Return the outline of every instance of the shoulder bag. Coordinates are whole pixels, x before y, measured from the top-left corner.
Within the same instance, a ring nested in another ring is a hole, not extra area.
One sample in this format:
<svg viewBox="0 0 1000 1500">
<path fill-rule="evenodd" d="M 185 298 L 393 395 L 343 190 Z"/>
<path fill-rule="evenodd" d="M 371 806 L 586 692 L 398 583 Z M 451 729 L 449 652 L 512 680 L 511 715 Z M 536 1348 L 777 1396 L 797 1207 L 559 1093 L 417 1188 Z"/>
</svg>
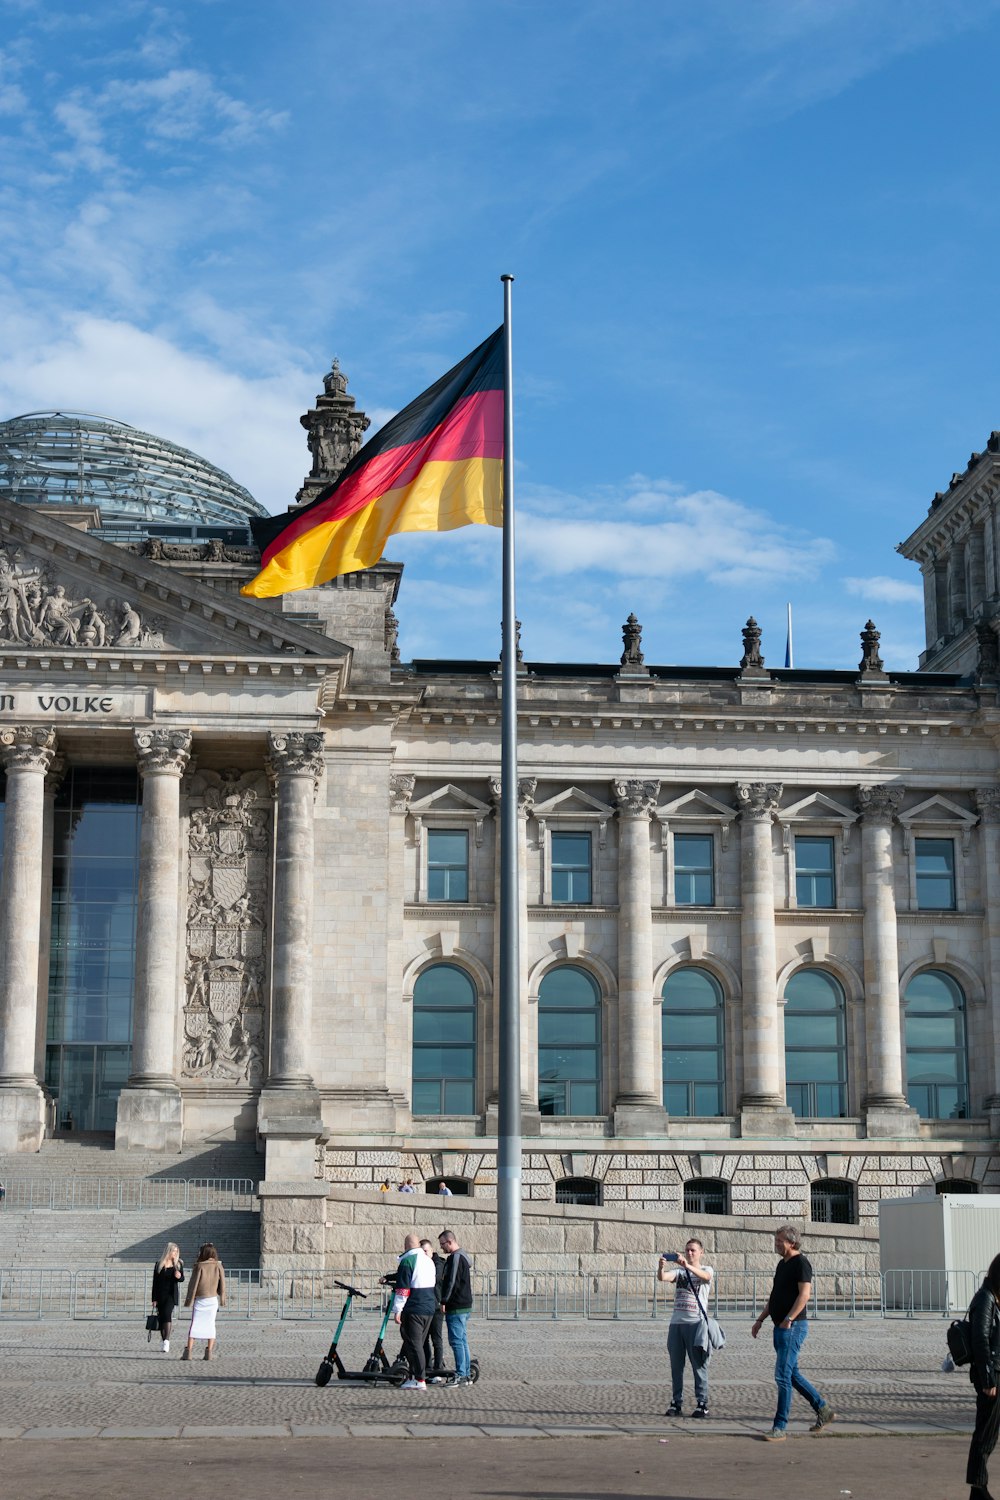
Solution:
<svg viewBox="0 0 1000 1500">
<path fill-rule="evenodd" d="M 710 1352 L 724 1349 L 726 1344 L 726 1335 L 719 1322 L 707 1313 L 702 1305 L 697 1289 L 687 1269 L 686 1274 L 688 1286 L 694 1296 L 697 1307 L 705 1321 Z"/>
</svg>

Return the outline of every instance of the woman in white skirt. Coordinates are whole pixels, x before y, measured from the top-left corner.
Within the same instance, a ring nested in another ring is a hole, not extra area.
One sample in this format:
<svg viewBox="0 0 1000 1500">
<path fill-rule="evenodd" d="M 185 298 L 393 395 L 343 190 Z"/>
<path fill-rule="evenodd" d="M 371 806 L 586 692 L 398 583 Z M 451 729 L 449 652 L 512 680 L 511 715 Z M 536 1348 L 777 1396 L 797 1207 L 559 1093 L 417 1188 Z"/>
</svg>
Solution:
<svg viewBox="0 0 1000 1500">
<path fill-rule="evenodd" d="M 214 1245 L 210 1242 L 201 1245 L 188 1288 L 185 1305 L 194 1307 L 186 1346 L 181 1356 L 181 1360 L 191 1360 L 194 1340 L 207 1340 L 204 1360 L 212 1360 L 216 1337 L 216 1314 L 220 1306 L 225 1306 L 226 1298 L 224 1269 Z"/>
</svg>

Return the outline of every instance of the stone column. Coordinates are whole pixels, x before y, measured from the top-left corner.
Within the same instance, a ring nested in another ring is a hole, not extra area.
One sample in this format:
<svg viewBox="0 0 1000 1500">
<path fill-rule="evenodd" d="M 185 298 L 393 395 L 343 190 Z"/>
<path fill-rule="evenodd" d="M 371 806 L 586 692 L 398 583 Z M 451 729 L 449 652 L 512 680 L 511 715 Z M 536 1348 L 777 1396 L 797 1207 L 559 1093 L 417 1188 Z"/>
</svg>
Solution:
<svg viewBox="0 0 1000 1500">
<path fill-rule="evenodd" d="M 986 987 L 989 1003 L 986 1008 L 989 1023 L 986 1109 L 990 1118 L 990 1135 L 995 1138 L 1000 1132 L 1000 1014 L 997 1007 L 997 999 L 1000 995 L 1000 785 L 976 788 L 976 801 L 980 816 L 980 824 L 986 964 Z"/>
<path fill-rule="evenodd" d="M 970 615 L 974 614 L 975 609 L 983 602 L 986 596 L 986 564 L 984 527 L 981 523 L 972 527 L 967 540 L 969 580 L 968 609 Z"/>
<path fill-rule="evenodd" d="M 36 1010 L 35 1073 L 40 1082 L 44 1080 L 47 1037 L 47 1007 L 51 961 L 51 944 L 55 799 L 66 773 L 67 765 L 66 758 L 58 753 L 54 756 L 44 784 L 44 801 L 41 902 L 39 932 L 38 1001 Z"/>
<path fill-rule="evenodd" d="M 959 633 L 963 629 L 968 611 L 965 565 L 965 540 L 954 539 L 948 557 L 949 634 Z"/>
<path fill-rule="evenodd" d="M 389 779 L 389 810 L 387 898 L 387 996 L 389 1016 L 402 1016 L 402 981 L 406 958 L 404 946 L 404 908 L 408 896 L 412 900 L 412 888 L 408 894 L 404 885 L 404 869 L 406 857 L 406 821 L 415 784 L 415 776 L 407 774 L 390 774 Z M 412 1044 L 408 1045 L 402 1024 L 391 1023 L 386 1034 L 386 1083 L 390 1092 L 412 1103 Z"/>
<path fill-rule="evenodd" d="M 858 787 L 858 809 L 862 817 L 861 839 L 867 1079 L 867 1088 L 863 1104 L 869 1138 L 915 1133 L 918 1118 L 907 1106 L 903 1091 L 901 1043 L 901 1010 L 892 839 L 892 826 L 905 790 L 899 786 L 867 785 Z"/>
<path fill-rule="evenodd" d="M 661 1099 L 656 1092 L 656 1056 L 660 1043 L 659 1014 L 653 1004 L 652 903 L 650 863 L 650 816 L 659 791 L 659 781 L 619 780 L 613 782 L 613 793 L 618 812 L 619 834 L 618 894 L 618 1092 L 613 1112 L 616 1136 L 662 1134 L 666 1124 Z"/>
<path fill-rule="evenodd" d="M 753 783 L 736 785 L 741 827 L 741 950 L 743 1001 L 743 1092 L 740 1104 L 742 1135 L 767 1136 L 792 1134 L 795 1128 L 792 1113 L 785 1105 L 780 1092 L 780 1031 L 778 1023 L 777 970 L 774 907 L 772 821 L 782 794 L 781 784 Z"/>
<path fill-rule="evenodd" d="M 119 1097 L 116 1124 L 116 1149 L 179 1151 L 183 1144 L 183 1103 L 176 1077 L 175 1053 L 178 1012 L 183 1003 L 179 963 L 180 940 L 179 903 L 181 850 L 180 845 L 180 782 L 190 760 L 192 733 L 181 729 L 153 728 L 133 732 L 142 788 L 135 984 L 131 1070 L 128 1084 Z"/>
<path fill-rule="evenodd" d="M 314 839 L 315 796 L 324 765 L 325 736 L 321 733 L 288 732 L 268 734 L 268 757 L 275 788 L 275 866 L 273 901 L 270 1066 L 268 1080 L 259 1102 L 258 1127 L 268 1140 L 268 1179 L 274 1178 L 276 1168 L 283 1179 L 313 1178 L 315 1144 L 323 1129 L 319 1101 L 310 1069 L 312 1030 Z"/>
<path fill-rule="evenodd" d="M 52 730 L 22 725 L 0 729 L 0 761 L 6 771 L 7 781 L 2 870 L 0 874 L 0 1151 L 38 1152 L 45 1129 L 45 1097 L 35 1074 L 35 1045 L 38 999 L 39 943 L 43 881 L 44 782 L 55 752 L 55 736 Z"/>
</svg>

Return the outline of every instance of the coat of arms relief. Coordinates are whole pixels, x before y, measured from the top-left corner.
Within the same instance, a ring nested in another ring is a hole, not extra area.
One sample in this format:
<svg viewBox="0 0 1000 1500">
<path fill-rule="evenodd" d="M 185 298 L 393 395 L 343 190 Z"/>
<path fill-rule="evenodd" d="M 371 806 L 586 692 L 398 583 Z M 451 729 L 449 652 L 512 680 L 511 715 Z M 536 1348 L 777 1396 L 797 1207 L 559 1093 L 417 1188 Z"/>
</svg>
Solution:
<svg viewBox="0 0 1000 1500">
<path fill-rule="evenodd" d="M 98 603 L 87 597 L 78 600 L 70 597 L 62 584 L 53 583 L 46 568 L 39 563 L 24 559 L 19 550 L 12 552 L 0 547 L 0 641 L 32 646 L 161 648 L 164 644 L 163 633 L 157 622 L 144 619 L 136 605 L 127 599 L 105 598 Z"/>
<path fill-rule="evenodd" d="M 182 1074 L 188 1078 L 259 1087 L 264 1074 L 265 1026 L 266 931 L 272 816 L 268 783 L 263 772 L 202 772 L 194 775 L 189 803 L 189 856 L 185 1006 Z"/>
</svg>

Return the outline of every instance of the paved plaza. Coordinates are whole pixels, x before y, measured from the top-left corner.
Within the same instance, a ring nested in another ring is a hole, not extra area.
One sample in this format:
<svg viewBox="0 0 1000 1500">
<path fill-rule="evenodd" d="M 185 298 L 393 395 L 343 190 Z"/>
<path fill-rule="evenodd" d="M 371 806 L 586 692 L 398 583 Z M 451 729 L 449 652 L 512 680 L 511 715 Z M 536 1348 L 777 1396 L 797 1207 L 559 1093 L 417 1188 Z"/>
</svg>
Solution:
<svg viewBox="0 0 1000 1500">
<path fill-rule="evenodd" d="M 0 1438 L 25 1441 L 37 1438 L 219 1437 L 490 1438 L 593 1435 L 663 1437 L 672 1443 L 700 1443 L 710 1433 L 750 1436 L 766 1431 L 773 1413 L 772 1352 L 767 1332 L 752 1342 L 748 1319 L 724 1318 L 729 1343 L 711 1362 L 711 1424 L 664 1418 L 669 1392 L 665 1321 L 470 1323 L 470 1342 L 483 1367 L 479 1384 L 464 1388 L 431 1387 L 423 1393 L 337 1382 L 318 1389 L 313 1378 L 331 1335 L 325 1322 L 254 1322 L 220 1316 L 218 1360 L 181 1362 L 184 1323 L 177 1324 L 170 1356 L 147 1342 L 141 1321 L 0 1323 Z M 963 1435 L 971 1431 L 974 1400 L 966 1373 L 941 1373 L 946 1321 L 872 1319 L 815 1321 L 806 1342 L 802 1366 L 839 1412 L 835 1434 Z M 375 1319 L 361 1318 L 348 1326 L 340 1347 L 349 1367 L 361 1365 L 374 1337 Z M 796 1396 L 790 1433 L 805 1433 L 812 1413 Z M 688 1378 L 685 1405 L 695 1404 Z"/>
</svg>

